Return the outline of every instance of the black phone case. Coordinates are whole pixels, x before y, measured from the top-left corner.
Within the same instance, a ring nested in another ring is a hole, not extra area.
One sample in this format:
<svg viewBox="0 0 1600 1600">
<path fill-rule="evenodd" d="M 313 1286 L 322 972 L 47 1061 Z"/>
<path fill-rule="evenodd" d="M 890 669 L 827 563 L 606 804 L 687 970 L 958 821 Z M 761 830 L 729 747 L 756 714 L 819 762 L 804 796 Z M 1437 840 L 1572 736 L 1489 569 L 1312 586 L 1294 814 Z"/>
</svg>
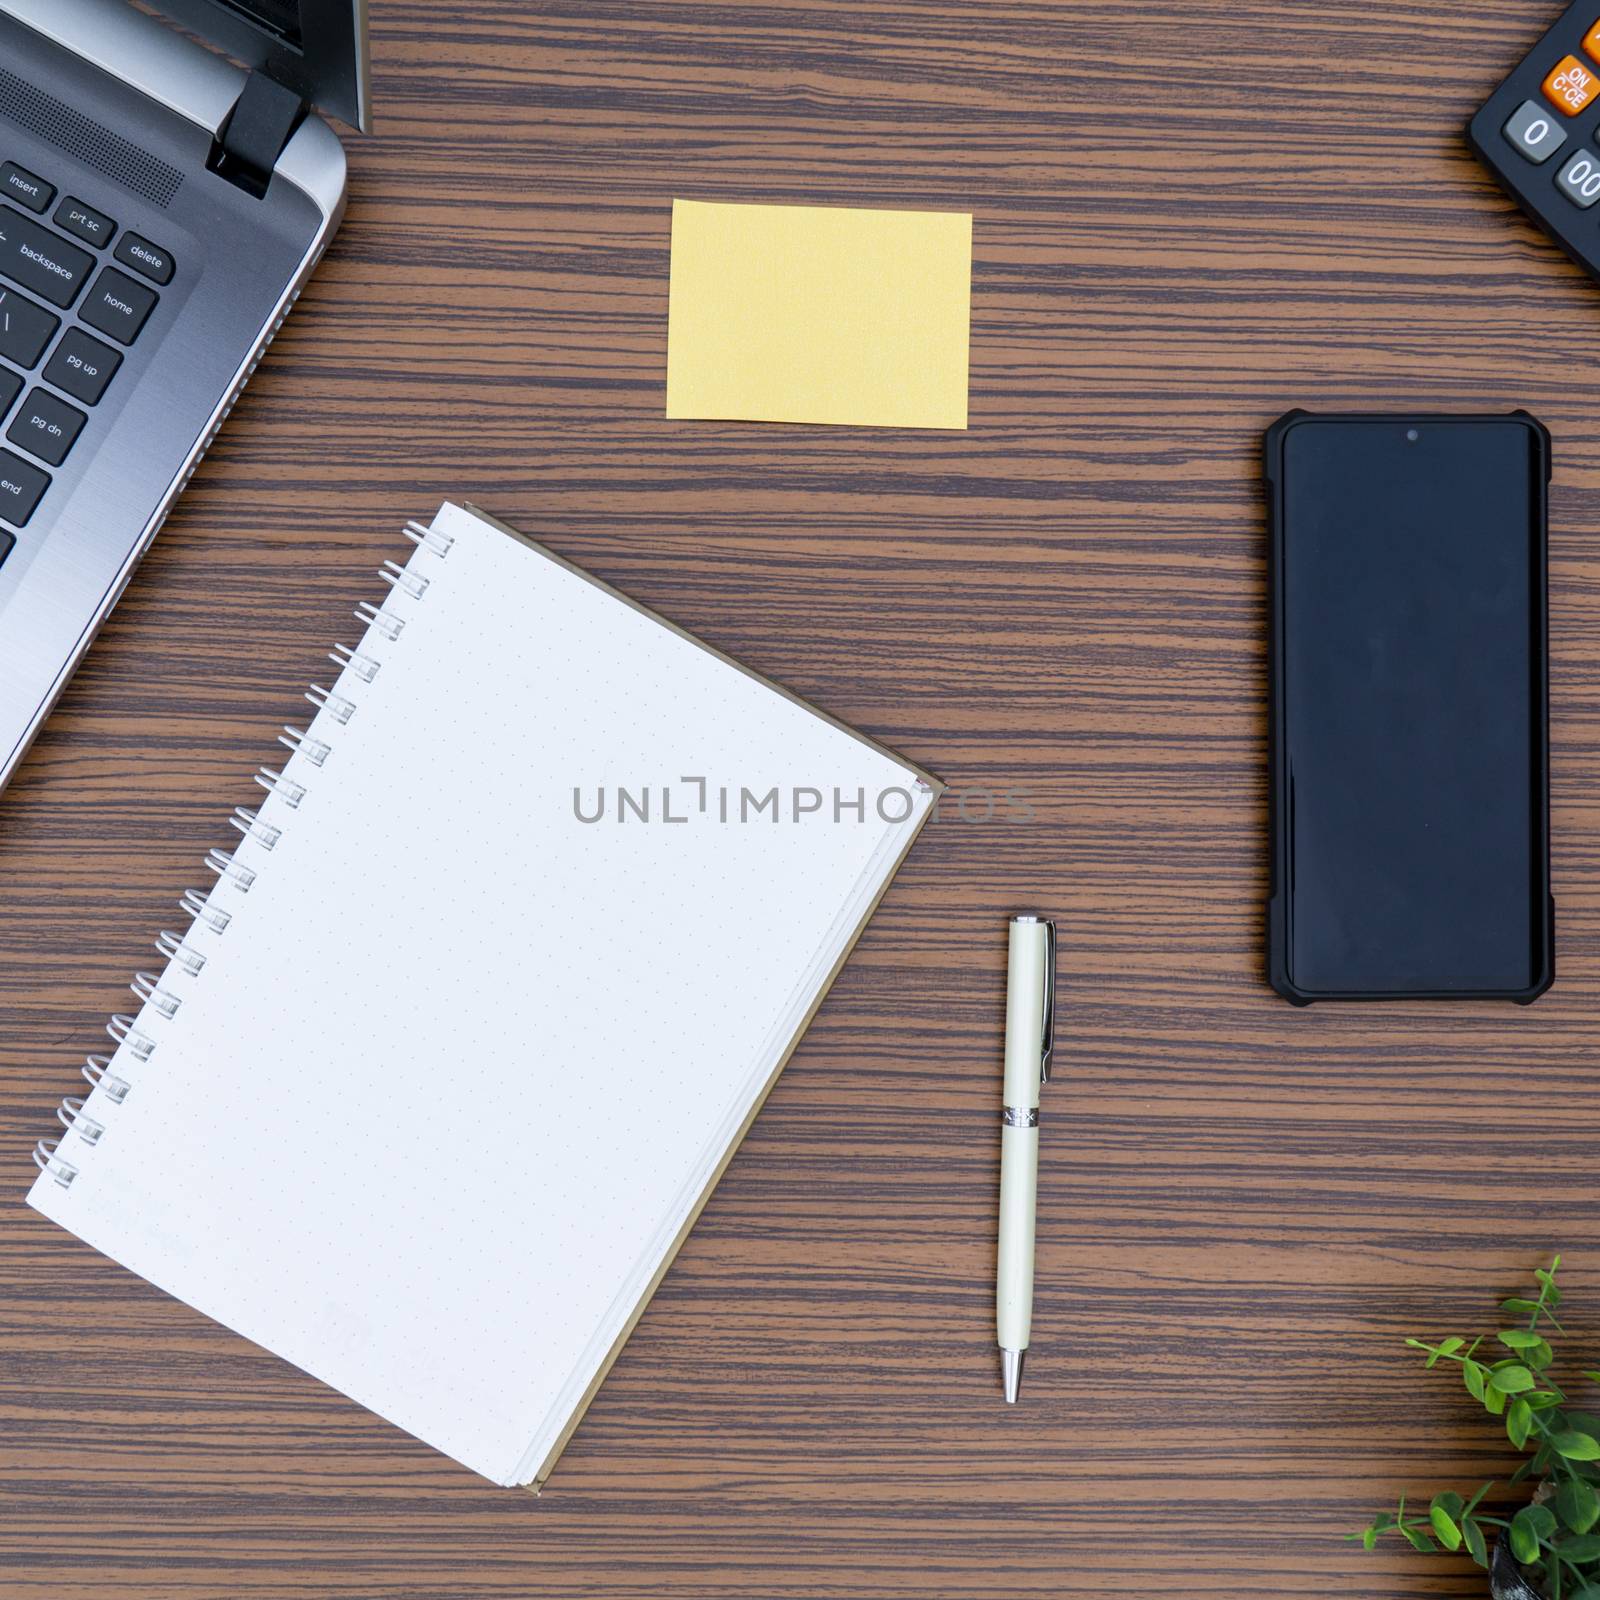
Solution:
<svg viewBox="0 0 1600 1600">
<path fill-rule="evenodd" d="M 1290 977 L 1285 897 L 1280 888 L 1288 874 L 1287 743 L 1281 687 L 1285 664 L 1286 619 L 1282 589 L 1284 522 L 1283 462 L 1285 437 L 1302 421 L 1444 424 L 1481 419 L 1488 414 L 1313 413 L 1296 409 L 1279 418 L 1264 435 L 1264 468 L 1268 521 L 1268 574 L 1270 625 L 1269 688 L 1269 840 L 1270 861 L 1266 940 L 1269 983 L 1280 995 L 1297 1005 L 1336 1000 L 1461 999 L 1506 1000 L 1529 1005 L 1550 987 L 1555 977 L 1555 911 L 1551 888 L 1549 800 L 1549 677 L 1547 584 L 1548 496 L 1552 452 L 1549 432 L 1529 412 L 1517 411 L 1492 417 L 1525 423 L 1537 442 L 1543 470 L 1536 475 L 1536 526 L 1538 579 L 1531 619 L 1539 664 L 1530 746 L 1533 754 L 1529 779 L 1535 786 L 1538 833 L 1529 892 L 1533 903 L 1546 906 L 1544 919 L 1535 919 L 1529 966 L 1536 979 L 1524 989 L 1479 989 L 1310 992 L 1299 988 Z"/>
</svg>

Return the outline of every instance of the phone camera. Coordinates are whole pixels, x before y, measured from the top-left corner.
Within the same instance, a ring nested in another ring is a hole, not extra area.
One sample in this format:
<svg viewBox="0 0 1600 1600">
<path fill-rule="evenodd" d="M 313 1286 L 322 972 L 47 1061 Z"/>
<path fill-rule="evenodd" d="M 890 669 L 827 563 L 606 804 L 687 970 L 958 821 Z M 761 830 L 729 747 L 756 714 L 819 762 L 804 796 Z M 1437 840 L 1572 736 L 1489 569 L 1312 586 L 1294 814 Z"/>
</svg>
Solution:
<svg viewBox="0 0 1600 1600">
<path fill-rule="evenodd" d="M 1419 438 L 1419 432 L 1415 429 L 1409 429 L 1406 434 L 1406 438 L 1408 442 L 1417 442 Z"/>
</svg>

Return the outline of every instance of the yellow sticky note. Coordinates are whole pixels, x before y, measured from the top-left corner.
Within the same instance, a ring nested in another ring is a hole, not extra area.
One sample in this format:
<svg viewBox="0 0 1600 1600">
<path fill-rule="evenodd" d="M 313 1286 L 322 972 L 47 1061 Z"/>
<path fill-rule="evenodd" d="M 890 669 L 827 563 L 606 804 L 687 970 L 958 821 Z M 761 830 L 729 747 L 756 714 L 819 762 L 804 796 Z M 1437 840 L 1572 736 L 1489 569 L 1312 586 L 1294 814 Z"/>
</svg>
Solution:
<svg viewBox="0 0 1600 1600">
<path fill-rule="evenodd" d="M 967 425 L 971 214 L 840 208 L 708 203 L 676 200 L 673 206 L 666 413 L 667 417 L 964 429 Z"/>
</svg>

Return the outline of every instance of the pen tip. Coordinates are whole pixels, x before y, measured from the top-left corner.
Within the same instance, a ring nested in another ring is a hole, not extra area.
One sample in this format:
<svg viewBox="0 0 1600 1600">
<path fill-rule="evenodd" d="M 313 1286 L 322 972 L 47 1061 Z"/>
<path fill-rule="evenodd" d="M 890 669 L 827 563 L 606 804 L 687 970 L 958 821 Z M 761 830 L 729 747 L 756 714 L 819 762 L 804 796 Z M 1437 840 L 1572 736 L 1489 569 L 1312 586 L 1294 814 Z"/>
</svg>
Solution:
<svg viewBox="0 0 1600 1600">
<path fill-rule="evenodd" d="M 1003 1372 L 1005 1399 L 1008 1404 L 1014 1404 L 1018 1400 L 1025 1351 L 1021 1350 L 1002 1349 Z"/>
</svg>

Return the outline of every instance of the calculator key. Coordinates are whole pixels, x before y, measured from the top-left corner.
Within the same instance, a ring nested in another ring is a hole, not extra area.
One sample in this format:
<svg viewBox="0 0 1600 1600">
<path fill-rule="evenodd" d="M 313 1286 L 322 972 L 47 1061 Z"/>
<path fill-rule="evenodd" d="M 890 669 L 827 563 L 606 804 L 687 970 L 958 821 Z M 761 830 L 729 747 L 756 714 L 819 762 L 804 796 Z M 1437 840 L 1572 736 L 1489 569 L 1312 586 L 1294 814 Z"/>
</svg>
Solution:
<svg viewBox="0 0 1600 1600">
<path fill-rule="evenodd" d="M 92 255 L 9 207 L 0 207 L 0 275 L 59 307 L 67 307 L 75 299 L 96 261 Z"/>
<path fill-rule="evenodd" d="M 7 369 L 0 368 L 0 418 L 9 410 L 23 386 L 23 379 L 17 374 Z"/>
<path fill-rule="evenodd" d="M 114 268 L 107 267 L 102 270 L 80 309 L 79 315 L 84 322 L 126 346 L 134 341 L 158 300 L 157 295 Z"/>
<path fill-rule="evenodd" d="M 1582 47 L 1586 55 L 1596 62 L 1600 62 L 1600 21 L 1597 21 L 1588 31 L 1584 38 Z"/>
<path fill-rule="evenodd" d="M 1600 91 L 1600 80 L 1574 56 L 1568 54 L 1544 80 L 1542 87 L 1547 99 L 1566 115 L 1573 116 L 1585 109 Z"/>
<path fill-rule="evenodd" d="M 65 334 L 42 374 L 47 382 L 76 399 L 91 406 L 97 403 L 122 360 L 121 353 L 74 326 Z"/>
<path fill-rule="evenodd" d="M 1549 109 L 1529 99 L 1521 105 L 1502 130 L 1508 142 L 1522 155 L 1535 164 L 1541 164 L 1556 154 L 1566 142 L 1565 134 L 1555 121 Z"/>
<path fill-rule="evenodd" d="M 1579 150 L 1561 170 L 1557 178 L 1557 185 L 1569 200 L 1581 208 L 1588 209 L 1600 201 L 1600 152 Z"/>
<path fill-rule="evenodd" d="M 55 195 L 55 188 L 25 169 L 12 162 L 6 162 L 0 169 L 0 188 L 8 197 L 16 200 L 34 212 L 43 212 Z"/>
<path fill-rule="evenodd" d="M 32 515 L 51 480 L 49 474 L 7 451 L 0 450 L 0 520 L 19 528 L 25 525 Z"/>
<path fill-rule="evenodd" d="M 0 288 L 0 356 L 24 368 L 31 368 L 36 364 L 60 323 L 60 319 L 12 290 Z"/>
<path fill-rule="evenodd" d="M 116 225 L 113 220 L 76 198 L 67 196 L 55 211 L 52 221 L 58 226 L 95 247 L 102 247 L 108 243 L 116 231 Z"/>
<path fill-rule="evenodd" d="M 23 403 L 6 435 L 9 440 L 51 465 L 59 465 L 66 457 L 86 420 L 85 414 L 42 388 L 34 388 Z"/>
<path fill-rule="evenodd" d="M 114 258 L 160 285 L 169 283 L 174 273 L 174 260 L 171 254 L 133 232 L 124 235 L 114 252 Z"/>
</svg>

